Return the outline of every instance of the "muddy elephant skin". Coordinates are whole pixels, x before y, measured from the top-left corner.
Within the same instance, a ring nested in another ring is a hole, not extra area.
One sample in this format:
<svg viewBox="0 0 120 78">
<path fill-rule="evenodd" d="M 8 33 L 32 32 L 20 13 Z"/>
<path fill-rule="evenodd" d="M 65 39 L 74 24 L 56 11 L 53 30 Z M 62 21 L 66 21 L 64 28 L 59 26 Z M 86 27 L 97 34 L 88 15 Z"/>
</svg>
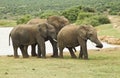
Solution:
<svg viewBox="0 0 120 78">
<path fill-rule="evenodd" d="M 96 47 L 101 48 L 103 47 L 102 43 L 98 40 L 97 33 L 94 27 L 90 26 L 79 26 L 73 25 L 70 25 L 66 26 L 59 31 L 61 32 L 59 32 L 57 37 L 59 50 L 60 50 L 60 57 L 63 57 L 63 50 L 65 47 L 69 49 L 70 53 L 72 58 L 76 58 L 76 56 L 72 50 L 72 48 L 80 45 L 81 50 L 79 54 L 79 58 L 81 58 L 88 59 L 87 46 L 86 42 L 87 42 L 88 39 L 96 44 Z"/>
<path fill-rule="evenodd" d="M 58 34 L 58 33 L 61 29 L 62 28 L 67 25 L 69 24 L 69 20 L 63 16 L 59 16 L 53 15 L 55 16 L 50 16 L 46 19 L 40 19 L 38 18 L 30 20 L 27 24 L 31 24 L 29 25 L 33 24 L 31 25 L 35 24 L 42 23 L 46 22 L 54 26 L 56 31 L 56 34 Z M 57 42 L 50 38 L 47 40 L 50 40 L 50 42 L 52 45 L 53 49 L 53 53 L 52 57 L 58 57 L 58 51 L 57 46 Z M 37 54 L 36 53 L 35 46 L 37 45 L 32 45 L 32 49 L 31 54 L 32 56 L 36 56 Z"/>
<path fill-rule="evenodd" d="M 28 45 L 31 45 L 38 44 L 39 48 L 38 49 L 38 57 L 42 57 L 45 58 L 46 56 L 45 46 L 45 42 L 46 38 L 48 38 L 55 39 L 56 37 L 56 31 L 55 29 L 52 25 L 45 23 L 37 25 L 34 26 L 32 25 L 23 24 L 25 25 L 19 25 L 13 28 L 11 32 L 10 33 L 9 37 L 11 37 L 13 45 L 14 53 L 14 57 L 17 58 L 19 57 L 18 54 L 17 50 L 19 47 L 22 53 L 24 59 L 25 58 L 29 57 L 29 56 L 27 52 Z"/>
</svg>

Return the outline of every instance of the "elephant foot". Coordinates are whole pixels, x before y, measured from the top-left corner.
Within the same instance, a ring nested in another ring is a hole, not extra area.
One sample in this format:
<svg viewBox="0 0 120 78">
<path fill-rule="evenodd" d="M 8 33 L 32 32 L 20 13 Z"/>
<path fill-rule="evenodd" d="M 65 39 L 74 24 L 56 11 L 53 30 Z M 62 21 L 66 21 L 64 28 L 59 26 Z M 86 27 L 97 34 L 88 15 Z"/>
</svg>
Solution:
<svg viewBox="0 0 120 78">
<path fill-rule="evenodd" d="M 45 58 L 47 57 L 43 56 L 40 58 L 47 59 Z"/>
<path fill-rule="evenodd" d="M 51 57 L 56 58 L 60 57 L 57 55 L 51 55 Z"/>
<path fill-rule="evenodd" d="M 83 56 L 79 56 L 79 59 L 83 59 Z"/>
<path fill-rule="evenodd" d="M 33 57 L 37 56 L 38 55 L 34 52 L 32 52 L 31 55 Z"/>
<path fill-rule="evenodd" d="M 73 56 L 70 58 L 77 58 L 77 56 Z"/>
<path fill-rule="evenodd" d="M 85 58 L 84 56 L 84 60 L 88 60 L 88 59 L 87 55 Z"/>
<path fill-rule="evenodd" d="M 37 58 L 41 58 L 42 57 L 37 55 Z"/>
<path fill-rule="evenodd" d="M 19 58 L 19 56 L 14 56 L 14 58 Z"/>
<path fill-rule="evenodd" d="M 23 56 L 23 58 L 29 58 L 29 54 L 28 56 Z"/>
<path fill-rule="evenodd" d="M 63 58 L 63 56 L 59 56 L 59 58 Z"/>
<path fill-rule="evenodd" d="M 38 55 L 37 54 L 33 54 L 30 56 L 34 57 Z"/>
</svg>

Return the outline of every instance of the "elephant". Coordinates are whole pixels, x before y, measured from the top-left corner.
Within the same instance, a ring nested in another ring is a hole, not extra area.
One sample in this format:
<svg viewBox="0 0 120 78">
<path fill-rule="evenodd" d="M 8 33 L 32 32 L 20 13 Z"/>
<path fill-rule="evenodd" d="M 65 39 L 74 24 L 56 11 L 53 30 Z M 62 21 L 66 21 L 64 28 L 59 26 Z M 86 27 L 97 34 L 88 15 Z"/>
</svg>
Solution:
<svg viewBox="0 0 120 78">
<path fill-rule="evenodd" d="M 50 16 L 46 19 L 48 20 L 42 19 L 35 19 L 31 20 L 26 24 L 34 24 L 46 22 L 49 24 L 50 24 L 55 27 L 56 33 L 57 35 L 58 33 L 61 29 L 62 28 L 67 25 L 69 24 L 69 20 L 63 16 L 59 16 L 53 15 L 54 16 Z M 47 39 L 51 41 L 50 42 L 52 45 L 53 49 L 53 53 L 52 57 L 58 57 L 58 51 L 57 46 L 57 42 L 52 39 Z M 34 45 L 32 45 L 32 49 L 31 54 L 32 56 L 36 56 L 37 55 L 35 49 L 36 44 Z M 42 20 L 42 21 L 41 22 L 41 20 Z"/>
<path fill-rule="evenodd" d="M 17 50 L 19 47 L 22 53 L 23 57 L 24 58 L 28 58 L 29 56 L 27 52 L 28 45 L 31 45 L 38 44 L 39 48 L 38 46 L 38 57 L 46 58 L 46 53 L 45 49 L 46 51 L 45 46 L 45 41 L 50 38 L 50 39 L 54 39 L 52 40 L 56 39 L 57 35 L 56 37 L 56 32 L 55 28 L 51 25 L 47 23 L 42 23 L 44 24 L 33 25 L 35 26 L 26 24 L 20 25 L 19 25 L 13 28 L 10 33 L 9 36 L 9 43 L 10 41 L 10 37 L 11 37 L 13 45 L 14 53 L 14 57 L 17 58 L 19 57 L 17 51 Z"/>
<path fill-rule="evenodd" d="M 97 32 L 93 26 L 85 25 L 78 26 L 74 25 L 68 25 L 61 29 L 57 36 L 58 45 L 60 53 L 59 54 L 60 57 L 63 58 L 63 50 L 65 47 L 69 49 L 70 53 L 72 58 L 76 58 L 76 56 L 72 50 L 72 48 L 80 45 L 80 50 L 81 50 L 79 54 L 79 58 L 81 58 L 88 59 L 87 46 L 86 42 L 87 42 L 88 39 L 96 44 L 96 47 L 101 48 L 103 47 L 103 45 L 99 40 L 97 36 Z"/>
<path fill-rule="evenodd" d="M 47 21 L 47 19 L 34 18 L 34 19 L 29 20 L 26 24 L 32 25 L 36 25 L 44 23 L 48 22 Z M 36 51 L 35 47 L 36 49 L 36 44 L 32 44 L 31 47 L 32 47 L 31 52 L 31 56 L 37 56 Z"/>
</svg>

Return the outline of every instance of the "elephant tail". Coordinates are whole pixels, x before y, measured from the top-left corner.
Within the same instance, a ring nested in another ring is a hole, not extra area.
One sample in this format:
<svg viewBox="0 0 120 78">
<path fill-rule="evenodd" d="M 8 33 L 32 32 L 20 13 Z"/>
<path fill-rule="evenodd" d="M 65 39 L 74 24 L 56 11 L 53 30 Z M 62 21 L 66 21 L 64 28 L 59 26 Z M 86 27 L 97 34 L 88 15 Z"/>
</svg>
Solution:
<svg viewBox="0 0 120 78">
<path fill-rule="evenodd" d="M 11 34 L 9 34 L 9 47 L 10 45 L 10 40 Z"/>
</svg>

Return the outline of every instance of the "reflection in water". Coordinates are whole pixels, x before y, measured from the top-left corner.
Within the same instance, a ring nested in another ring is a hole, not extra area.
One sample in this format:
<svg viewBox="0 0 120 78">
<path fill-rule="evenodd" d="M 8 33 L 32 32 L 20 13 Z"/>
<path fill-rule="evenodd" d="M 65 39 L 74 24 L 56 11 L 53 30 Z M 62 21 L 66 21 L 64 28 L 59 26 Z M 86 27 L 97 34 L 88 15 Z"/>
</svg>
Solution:
<svg viewBox="0 0 120 78">
<path fill-rule="evenodd" d="M 12 27 L 7 27 L 5 28 L 0 28 L 0 55 L 13 55 L 13 52 L 12 43 L 10 39 L 11 44 L 9 47 L 9 34 L 12 29 Z M 46 44 L 46 52 L 48 53 L 52 53 L 52 47 L 49 41 L 47 41 Z M 89 41 L 88 41 L 87 45 L 88 43 L 88 49 L 98 49 L 94 47 L 96 46 L 95 45 Z M 105 49 L 106 48 L 110 47 L 114 47 L 116 46 L 105 44 L 107 43 L 103 43 Z M 28 48 L 29 53 L 30 55 L 31 47 Z M 18 54 L 21 55 L 21 53 L 19 49 L 18 50 Z M 79 50 L 79 47 L 76 47 L 77 50 Z M 69 51 L 66 49 L 64 49 L 64 51 Z"/>
</svg>

